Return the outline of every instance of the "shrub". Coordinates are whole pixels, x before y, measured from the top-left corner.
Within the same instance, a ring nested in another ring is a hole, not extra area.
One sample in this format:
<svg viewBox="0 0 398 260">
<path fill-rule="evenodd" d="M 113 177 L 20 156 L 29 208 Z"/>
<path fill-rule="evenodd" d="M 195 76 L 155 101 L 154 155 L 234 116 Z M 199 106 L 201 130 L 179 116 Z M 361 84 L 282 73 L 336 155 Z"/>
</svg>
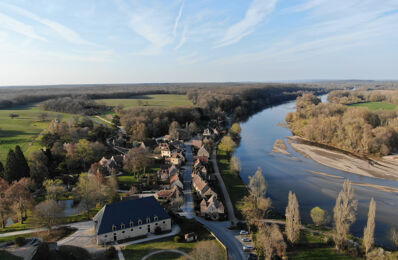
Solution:
<svg viewBox="0 0 398 260">
<path fill-rule="evenodd" d="M 112 259 L 116 257 L 117 253 L 117 252 L 114 246 L 112 246 L 108 248 L 107 249 L 105 252 L 105 257 L 108 259 Z"/>
<path fill-rule="evenodd" d="M 26 239 L 23 237 L 16 237 L 14 243 L 15 241 L 15 244 L 19 247 L 20 247 L 26 244 Z"/>
<path fill-rule="evenodd" d="M 177 235 L 177 236 L 174 237 L 174 242 L 179 243 L 181 241 L 181 237 Z"/>
<path fill-rule="evenodd" d="M 155 230 L 155 234 L 159 235 L 160 233 L 161 235 L 162 231 L 160 227 L 156 227 Z"/>
</svg>

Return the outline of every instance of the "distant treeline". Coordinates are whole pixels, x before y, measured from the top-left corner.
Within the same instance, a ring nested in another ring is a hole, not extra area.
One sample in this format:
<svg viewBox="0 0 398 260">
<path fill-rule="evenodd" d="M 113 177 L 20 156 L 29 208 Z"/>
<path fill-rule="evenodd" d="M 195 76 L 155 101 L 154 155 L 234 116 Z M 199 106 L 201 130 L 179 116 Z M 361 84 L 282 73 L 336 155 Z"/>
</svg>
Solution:
<svg viewBox="0 0 398 260">
<path fill-rule="evenodd" d="M 48 100 L 42 103 L 41 107 L 45 110 L 68 113 L 88 115 L 95 115 L 103 113 L 111 109 L 104 104 L 89 99 L 85 96 L 75 97 L 76 98 L 68 97 L 62 97 Z"/>
<path fill-rule="evenodd" d="M 126 98 L 138 95 L 157 94 L 186 94 L 189 90 L 193 91 L 197 90 L 215 92 L 218 88 L 220 92 L 228 92 L 234 88 L 254 88 L 274 86 L 293 86 L 301 88 L 319 88 L 340 89 L 357 87 L 384 88 L 398 87 L 398 82 L 352 81 L 324 81 L 322 82 L 298 83 L 291 84 L 275 83 L 174 83 L 152 84 L 110 84 L 88 85 L 71 85 L 49 86 L 13 87 L 0 87 L 0 108 L 8 108 L 36 102 L 40 102 L 51 99 L 63 97 L 87 96 L 90 99 L 113 98 Z"/>
<path fill-rule="evenodd" d="M 351 104 L 367 102 L 388 102 L 398 104 L 398 92 L 393 90 L 387 90 L 369 91 L 357 90 L 353 91 L 339 90 L 331 92 L 328 96 L 328 101 L 333 103 L 340 104 Z"/>
<path fill-rule="evenodd" d="M 363 107 L 356 107 L 335 103 L 321 103 L 320 99 L 311 94 L 306 93 L 298 97 L 296 106 L 297 112 L 288 114 L 286 120 L 293 133 L 310 141 L 331 146 L 347 151 L 362 155 L 371 155 L 382 156 L 398 152 L 398 111 L 381 111 L 383 110 L 372 111 Z M 336 102 L 336 97 L 340 96 L 341 92 L 333 92 L 330 94 L 332 100 Z M 366 97 L 374 97 L 373 92 L 363 93 Z M 397 90 L 393 96 L 398 95 Z"/>
</svg>

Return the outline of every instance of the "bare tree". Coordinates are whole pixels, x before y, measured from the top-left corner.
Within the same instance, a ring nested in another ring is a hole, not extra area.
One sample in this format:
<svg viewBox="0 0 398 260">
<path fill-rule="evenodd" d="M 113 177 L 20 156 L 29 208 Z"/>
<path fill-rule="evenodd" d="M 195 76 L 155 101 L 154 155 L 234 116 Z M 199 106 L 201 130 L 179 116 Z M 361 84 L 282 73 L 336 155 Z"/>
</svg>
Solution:
<svg viewBox="0 0 398 260">
<path fill-rule="evenodd" d="M 136 186 L 132 185 L 129 190 L 126 194 L 126 196 L 132 196 L 138 192 L 138 190 Z"/>
<path fill-rule="evenodd" d="M 224 252 L 222 248 L 214 241 L 206 240 L 208 241 L 204 241 L 198 242 L 196 246 L 190 254 L 190 258 L 186 258 L 188 259 L 201 260 L 223 260 L 224 258 Z"/>
<path fill-rule="evenodd" d="M 391 231 L 391 238 L 396 247 L 398 247 L 398 230 L 395 228 L 394 227 Z"/>
<path fill-rule="evenodd" d="M 19 221 L 22 225 L 28 209 L 32 207 L 33 197 L 29 189 L 31 182 L 29 178 L 23 178 L 18 181 L 14 181 L 7 191 L 6 190 L 6 195 L 9 199 L 11 203 L 11 207 L 18 217 Z"/>
<path fill-rule="evenodd" d="M 96 204 L 99 200 L 99 198 L 101 195 L 101 191 L 98 190 L 97 187 L 94 177 L 95 176 L 89 175 L 87 173 L 83 173 L 79 175 L 79 180 L 74 189 L 75 197 L 79 199 L 80 199 L 80 206 L 85 210 L 87 215 L 87 219 L 91 218 L 90 217 L 90 211 Z"/>
<path fill-rule="evenodd" d="M 298 241 L 298 240 L 300 236 L 301 223 L 299 209 L 299 204 L 296 196 L 294 192 L 289 191 L 288 204 L 287 208 L 286 209 L 286 232 L 288 240 L 293 244 Z"/>
<path fill-rule="evenodd" d="M 273 257 L 277 256 L 282 259 L 286 254 L 286 250 L 287 246 L 285 242 L 282 234 L 277 224 L 273 224 L 271 225 L 265 225 L 260 227 L 258 232 L 256 236 L 256 245 L 258 253 L 263 256 L 267 259 L 271 260 Z"/>
<path fill-rule="evenodd" d="M 257 198 L 262 197 L 263 197 L 266 195 L 267 187 L 267 183 L 262 173 L 262 169 L 260 167 L 252 177 L 249 177 L 250 180 L 249 185 L 250 193 Z"/>
<path fill-rule="evenodd" d="M 341 250 L 347 239 L 349 232 L 350 226 L 355 222 L 356 218 L 356 213 L 358 201 L 355 198 L 354 191 L 349 180 L 345 180 L 343 186 L 343 190 L 339 193 L 334 210 L 334 222 L 335 226 L 334 239 L 336 245 L 336 249 Z"/>
<path fill-rule="evenodd" d="M 49 233 L 53 227 L 62 223 L 63 223 L 64 217 L 64 206 L 54 200 L 47 200 L 40 203 L 34 208 L 32 216 L 32 222 L 38 227 L 42 227 L 47 228 Z"/>
<path fill-rule="evenodd" d="M 43 186 L 45 187 L 46 191 L 46 196 L 47 200 L 53 200 L 58 201 L 66 192 L 67 191 L 65 186 L 62 181 L 58 179 L 54 180 L 49 179 L 49 180 L 44 181 Z"/>
<path fill-rule="evenodd" d="M 370 251 L 374 244 L 374 237 L 375 225 L 376 205 L 374 198 L 372 198 L 370 202 L 368 216 L 367 225 L 364 230 L 363 246 L 365 247 L 365 252 L 367 256 L 369 252 Z"/>
<path fill-rule="evenodd" d="M 9 187 L 9 186 L 8 182 L 1 178 L 0 179 L 0 217 L 1 227 L 3 228 L 5 227 L 7 218 L 10 212 L 10 202 L 8 197 L 7 196 L 6 192 Z"/>
</svg>

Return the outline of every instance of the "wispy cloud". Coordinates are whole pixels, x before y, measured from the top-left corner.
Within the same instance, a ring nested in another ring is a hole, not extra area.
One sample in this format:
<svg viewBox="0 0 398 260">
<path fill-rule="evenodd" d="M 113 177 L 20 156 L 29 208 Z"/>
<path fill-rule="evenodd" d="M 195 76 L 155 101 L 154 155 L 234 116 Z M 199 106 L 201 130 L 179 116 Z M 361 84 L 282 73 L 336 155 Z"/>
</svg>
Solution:
<svg viewBox="0 0 398 260">
<path fill-rule="evenodd" d="M 186 42 L 187 38 L 186 33 L 187 35 L 187 27 L 185 26 L 182 33 L 181 38 L 178 44 L 175 48 L 175 50 L 177 50 L 181 48 Z"/>
<path fill-rule="evenodd" d="M 185 0 L 182 0 L 182 2 L 177 16 L 175 20 L 173 31 L 173 36 L 176 37 L 177 31 L 177 29 L 183 14 L 184 4 L 185 4 Z"/>
<path fill-rule="evenodd" d="M 278 0 L 253 0 L 246 12 L 245 16 L 242 20 L 235 24 L 234 24 L 228 28 L 224 37 L 215 47 L 219 47 L 233 44 L 239 41 L 244 37 L 254 32 L 256 26 L 262 22 L 266 16 L 268 16 L 274 9 Z"/>
<path fill-rule="evenodd" d="M 40 40 L 45 41 L 46 39 L 38 35 L 35 31 L 32 26 L 25 24 L 21 22 L 2 13 L 0 13 L 0 27 L 3 27 L 3 29 L 9 30 L 23 35 L 32 39 Z"/>
<path fill-rule="evenodd" d="M 2 5 L 7 7 L 12 10 L 13 10 L 21 15 L 40 23 L 50 28 L 57 34 L 62 38 L 67 41 L 74 44 L 86 44 L 91 45 L 93 44 L 88 41 L 84 40 L 80 35 L 71 29 L 61 24 L 51 20 L 44 18 L 41 17 L 28 11 L 16 6 L 7 4 L 2 4 Z"/>
</svg>

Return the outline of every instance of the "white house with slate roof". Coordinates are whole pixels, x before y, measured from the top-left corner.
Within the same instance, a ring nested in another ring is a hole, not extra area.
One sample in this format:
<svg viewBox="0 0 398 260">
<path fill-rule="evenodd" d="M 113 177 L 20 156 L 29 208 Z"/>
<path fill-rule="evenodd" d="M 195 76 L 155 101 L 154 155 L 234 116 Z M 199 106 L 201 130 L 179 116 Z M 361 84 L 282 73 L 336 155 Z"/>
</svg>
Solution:
<svg viewBox="0 0 398 260">
<path fill-rule="evenodd" d="M 122 201 L 104 206 L 97 214 L 94 218 L 96 236 L 97 240 L 97 244 L 104 244 L 116 241 L 148 235 L 148 233 L 155 233 L 155 231 L 158 227 L 162 231 L 171 231 L 171 219 L 164 208 L 162 207 L 154 197 L 145 197 L 145 198 Z"/>
</svg>

